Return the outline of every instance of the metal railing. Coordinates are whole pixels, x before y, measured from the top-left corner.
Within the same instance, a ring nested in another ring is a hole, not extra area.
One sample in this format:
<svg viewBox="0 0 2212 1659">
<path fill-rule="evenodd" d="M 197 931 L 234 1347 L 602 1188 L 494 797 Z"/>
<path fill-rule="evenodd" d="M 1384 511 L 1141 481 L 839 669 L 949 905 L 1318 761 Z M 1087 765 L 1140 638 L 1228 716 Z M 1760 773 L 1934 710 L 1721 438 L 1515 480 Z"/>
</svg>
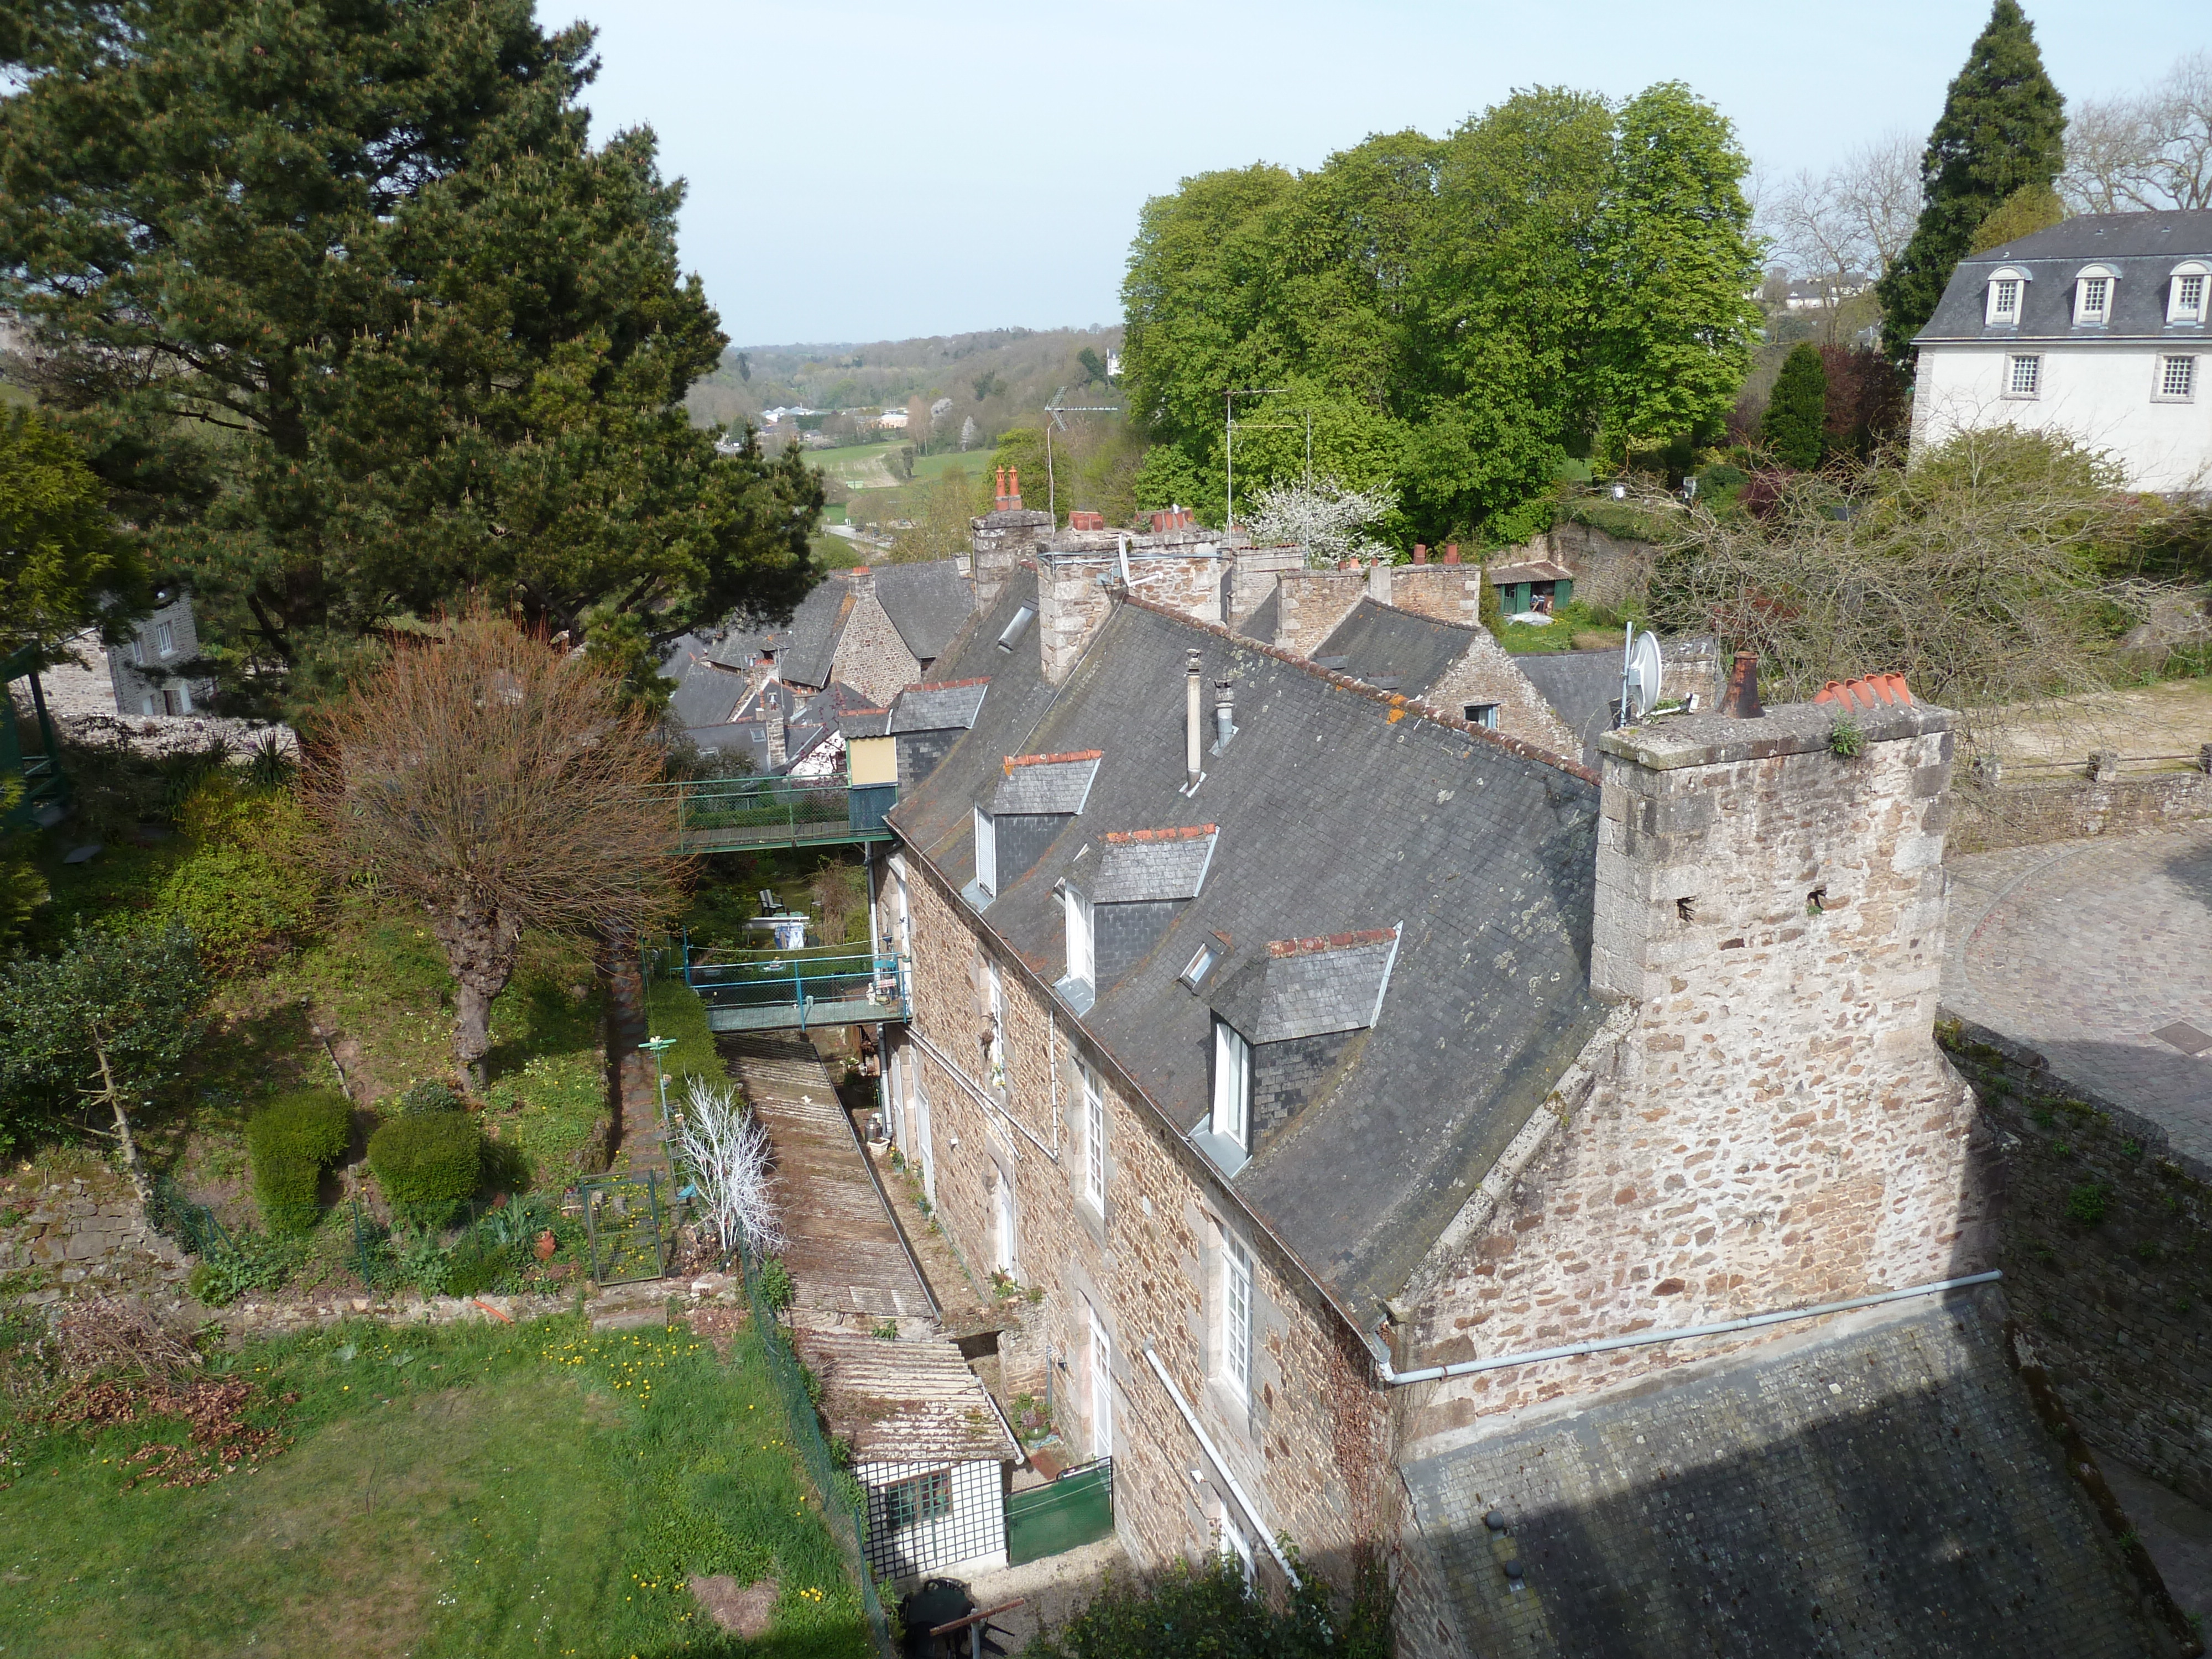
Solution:
<svg viewBox="0 0 2212 1659">
<path fill-rule="evenodd" d="M 884 816 L 896 801 L 896 785 L 851 785 L 842 781 L 744 777 L 686 781 L 646 787 L 648 797 L 674 796 L 678 809 L 680 851 L 701 852 L 891 839 Z"/>
<path fill-rule="evenodd" d="M 822 956 L 764 954 L 759 959 L 713 962 L 684 961 L 684 978 L 708 1007 L 710 1024 L 715 1030 L 769 1029 L 775 1027 L 905 1019 L 908 998 L 907 963 L 902 956 L 865 953 Z"/>
</svg>

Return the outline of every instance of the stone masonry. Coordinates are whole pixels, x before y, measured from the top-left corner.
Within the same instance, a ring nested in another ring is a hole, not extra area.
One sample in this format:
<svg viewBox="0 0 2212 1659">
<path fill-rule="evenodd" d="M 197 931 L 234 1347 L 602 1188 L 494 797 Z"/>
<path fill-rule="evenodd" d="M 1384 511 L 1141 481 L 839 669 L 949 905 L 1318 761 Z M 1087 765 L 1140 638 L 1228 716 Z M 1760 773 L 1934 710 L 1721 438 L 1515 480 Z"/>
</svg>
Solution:
<svg viewBox="0 0 2212 1659">
<path fill-rule="evenodd" d="M 149 1291 L 182 1282 L 190 1267 L 179 1247 L 150 1226 L 128 1184 L 118 1176 L 103 1172 L 91 1177 L 52 1182 L 32 1189 L 20 1181 L 0 1185 L 0 1272 L 21 1299 L 39 1305 L 76 1294 Z"/>
<path fill-rule="evenodd" d="M 1449 1233 L 1432 1259 L 1400 1363 L 1426 1364 L 1712 1321 L 1959 1276 L 1987 1267 L 1991 1249 L 1982 1196 L 1967 1165 L 1972 1097 L 1931 1039 L 1942 951 L 1942 807 L 1952 751 L 1948 714 L 1913 704 L 1861 716 L 1864 750 L 1850 759 L 1831 751 L 1828 712 L 1800 705 L 1750 721 L 1695 716 L 1607 737 L 1592 981 L 1632 1005 L 1585 1053 L 1586 1099 L 1555 1099 L 1524 1133 L 1523 1167 L 1482 1223 Z M 1657 1346 L 1428 1384 L 1414 1437 L 1446 1434 L 1485 1415 L 1618 1382 L 1679 1362 Z"/>
<path fill-rule="evenodd" d="M 879 706 L 886 707 L 902 688 L 920 679 L 923 666 L 906 645 L 878 597 L 873 574 L 864 567 L 845 575 L 853 590 L 854 603 L 838 640 L 831 678 L 849 685 Z"/>
<path fill-rule="evenodd" d="M 1117 1531 L 1133 1557 L 1147 1567 L 1210 1552 L 1224 1511 L 1249 1531 L 1143 1355 L 1149 1345 L 1169 1368 L 1247 1492 L 1314 1559 L 1336 1564 L 1383 1501 L 1382 1407 L 1364 1381 L 1364 1358 L 1345 1350 L 1341 1323 L 1267 1237 L 1244 1237 L 1255 1266 L 1255 1348 L 1249 1399 L 1235 1394 L 1209 1346 L 1220 1289 L 1224 1212 L 1209 1166 L 1119 1079 L 1104 1056 L 1078 1050 L 1052 1005 L 1039 964 L 1021 960 L 917 862 L 898 860 L 913 924 L 914 1026 L 930 1047 L 894 1035 L 894 1097 L 902 1150 L 933 1170 L 936 1218 L 971 1263 L 1000 1260 L 994 1183 L 1013 1187 L 1015 1278 L 1044 1292 L 1020 1337 L 1001 1339 L 1006 1389 L 1045 1395 L 1048 1373 L 1059 1424 L 1074 1456 L 1097 1448 L 1089 1323 L 1094 1313 L 1110 1340 Z M 1103 1089 L 1107 1173 L 1103 1212 L 1086 1195 L 1080 1109 L 1085 1066 Z M 978 1034 L 988 1026 L 986 963 L 998 969 L 1004 1089 L 989 1086 Z M 927 1097 L 927 1148 L 916 1095 Z"/>
</svg>

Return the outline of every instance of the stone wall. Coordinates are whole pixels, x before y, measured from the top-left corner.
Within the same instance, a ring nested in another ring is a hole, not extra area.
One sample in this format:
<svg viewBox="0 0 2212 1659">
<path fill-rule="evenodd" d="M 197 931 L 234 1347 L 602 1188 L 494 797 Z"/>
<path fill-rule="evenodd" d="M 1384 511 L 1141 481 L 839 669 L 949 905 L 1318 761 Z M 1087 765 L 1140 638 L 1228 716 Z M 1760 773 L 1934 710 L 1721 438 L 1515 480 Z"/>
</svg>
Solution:
<svg viewBox="0 0 2212 1659">
<path fill-rule="evenodd" d="M 1581 760 L 1581 741 L 1513 661 L 1512 657 L 1486 630 L 1470 634 L 1468 647 L 1459 661 L 1420 696 L 1422 700 L 1456 717 L 1471 703 L 1497 703 L 1497 730 L 1571 761 Z"/>
<path fill-rule="evenodd" d="M 1009 1182 L 1016 1196 L 1018 1278 L 1044 1293 L 1000 1346 L 1006 1390 L 1043 1395 L 1048 1377 L 1070 1455 L 1087 1455 L 1092 1444 L 1091 1315 L 1094 1309 L 1111 1342 L 1116 1527 L 1130 1554 L 1147 1567 L 1210 1551 L 1228 1493 L 1144 1355 L 1155 1349 L 1268 1522 L 1335 1570 L 1358 1528 L 1372 1534 L 1385 1486 L 1378 1400 L 1361 1374 L 1364 1359 L 1338 1346 L 1340 1326 L 1289 1259 L 1240 1212 L 1194 1150 L 1094 1055 L 1036 975 L 924 867 L 908 859 L 905 879 L 914 934 L 913 1026 L 936 1053 L 891 1027 L 896 1128 L 904 1153 L 930 1167 L 937 1219 L 968 1261 L 996 1261 L 994 1183 Z M 1255 1349 L 1249 1399 L 1238 1399 L 1223 1376 L 1216 1336 L 1224 1227 L 1252 1251 L 1255 1283 Z M 1107 1176 L 1103 1212 L 1086 1194 L 1079 1060 L 1091 1061 L 1103 1087 Z M 978 1035 L 987 1023 L 986 961 L 998 966 L 1005 1090 L 987 1086 Z M 930 1145 L 923 1148 L 917 1091 L 927 1099 Z"/>
<path fill-rule="evenodd" d="M 1956 1276 L 1984 1267 L 1991 1244 L 1967 1156 L 1972 1099 L 1930 1038 L 1943 951 L 1942 820 L 1950 750 L 1947 716 L 1918 707 L 1863 716 L 1868 744 L 1852 760 L 1829 752 L 1825 712 L 1798 707 L 1752 722 L 1694 717 L 1607 738 L 1592 981 L 1626 1000 L 1621 1020 L 1585 1053 L 1586 1099 L 1556 1098 L 1526 1131 L 1537 1143 L 1484 1224 L 1446 1236 L 1404 1339 L 1402 1364 L 1429 1364 L 1713 1321 Z M 1433 1436 L 1554 1395 L 1590 1389 L 1679 1362 L 1671 1348 L 1657 1346 L 1468 1376 L 1435 1386 L 1415 1434 Z"/>
<path fill-rule="evenodd" d="M 2058 1395 L 2089 1442 L 2157 1477 L 2197 1504 L 2212 1505 L 2212 1168 L 2172 1152 L 2164 1129 L 2048 1071 L 2041 1057 L 1983 1028 L 1950 1022 L 1939 1029 L 1949 1054 L 1975 1088 L 1980 1116 L 1999 1147 L 1999 1252 L 2008 1298 L 2029 1329 Z"/>
<path fill-rule="evenodd" d="M 123 1177 L 104 1171 L 88 1176 L 33 1184 L 23 1179 L 0 1182 L 0 1276 L 17 1299 L 41 1305 L 69 1296 L 153 1291 L 179 1284 L 189 1273 L 189 1261 L 180 1249 L 149 1224 L 132 1189 Z"/>
<path fill-rule="evenodd" d="M 838 641 L 830 675 L 886 708 L 902 688 L 919 680 L 924 669 L 899 634 L 878 598 L 872 572 L 860 568 L 843 576 L 854 590 L 855 602 Z"/>
<path fill-rule="evenodd" d="M 1957 819 L 1952 840 L 1955 850 L 1966 854 L 2109 835 L 2135 835 L 2166 830 L 2212 816 L 2212 774 L 2199 770 L 2124 775 L 2097 781 L 2081 778 L 2055 781 L 1962 787 L 1956 795 Z"/>
<path fill-rule="evenodd" d="M 1358 567 L 1347 569 L 1284 572 L 1279 578 L 1278 628 L 1271 645 L 1310 658 L 1363 597 L 1433 619 L 1478 626 L 1482 571 L 1474 565 L 1430 563 Z"/>
</svg>

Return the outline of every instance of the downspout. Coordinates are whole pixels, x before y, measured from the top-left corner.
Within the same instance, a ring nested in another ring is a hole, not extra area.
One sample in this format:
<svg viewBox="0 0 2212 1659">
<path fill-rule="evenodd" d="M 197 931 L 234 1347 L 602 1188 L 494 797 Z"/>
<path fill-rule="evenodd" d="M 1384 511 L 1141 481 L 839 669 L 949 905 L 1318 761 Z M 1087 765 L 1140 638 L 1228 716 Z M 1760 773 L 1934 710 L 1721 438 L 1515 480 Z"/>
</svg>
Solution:
<svg viewBox="0 0 2212 1659">
<path fill-rule="evenodd" d="M 997 1115 L 1057 1164 L 1060 1157 L 1052 1146 L 1048 1146 L 990 1096 L 989 1092 L 969 1079 L 958 1066 L 911 1025 L 908 1030 L 908 1040 L 923 1050 L 957 1085 L 988 1109 Z"/>
<path fill-rule="evenodd" d="M 1048 1000 L 1048 1056 L 1051 1083 L 1051 1094 L 1053 1148 L 1052 1155 L 1056 1162 L 1059 1158 L 1061 1136 L 1061 1119 L 1059 1099 L 1059 1074 L 1057 1067 L 1056 1008 Z"/>
<path fill-rule="evenodd" d="M 1150 1344 L 1144 1350 L 1146 1358 L 1167 1391 L 1206 1455 L 1295 1590 L 1301 1586 L 1301 1579 L 1250 1498 L 1247 1495 Z"/>
<path fill-rule="evenodd" d="M 2000 1269 L 1806 1308 L 1774 1311 L 1716 1323 L 1629 1335 L 1400 1372 L 1392 1369 L 1386 1353 L 1370 1349 L 1382 1380 L 1391 1387 L 1435 1381 L 1555 1359 L 1578 1357 L 1682 1340 L 1735 1332 L 1787 1322 L 1814 1318 L 1997 1281 L 2003 1276 Z"/>
</svg>

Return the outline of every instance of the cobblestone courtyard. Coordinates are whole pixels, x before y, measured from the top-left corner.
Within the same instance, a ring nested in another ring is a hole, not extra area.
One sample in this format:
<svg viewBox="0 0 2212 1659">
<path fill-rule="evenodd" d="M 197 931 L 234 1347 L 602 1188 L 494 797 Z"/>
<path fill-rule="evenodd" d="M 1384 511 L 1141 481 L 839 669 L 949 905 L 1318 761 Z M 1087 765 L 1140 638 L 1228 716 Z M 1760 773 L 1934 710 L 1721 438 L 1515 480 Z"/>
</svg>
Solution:
<svg viewBox="0 0 2212 1659">
<path fill-rule="evenodd" d="M 2021 848 L 1950 860 L 1950 935 L 1942 994 L 1946 1012 L 1990 1028 L 2044 1054 L 2054 1073 L 2164 1124 L 2176 1152 L 2212 1164 L 2212 824 L 2179 832 Z"/>
</svg>

